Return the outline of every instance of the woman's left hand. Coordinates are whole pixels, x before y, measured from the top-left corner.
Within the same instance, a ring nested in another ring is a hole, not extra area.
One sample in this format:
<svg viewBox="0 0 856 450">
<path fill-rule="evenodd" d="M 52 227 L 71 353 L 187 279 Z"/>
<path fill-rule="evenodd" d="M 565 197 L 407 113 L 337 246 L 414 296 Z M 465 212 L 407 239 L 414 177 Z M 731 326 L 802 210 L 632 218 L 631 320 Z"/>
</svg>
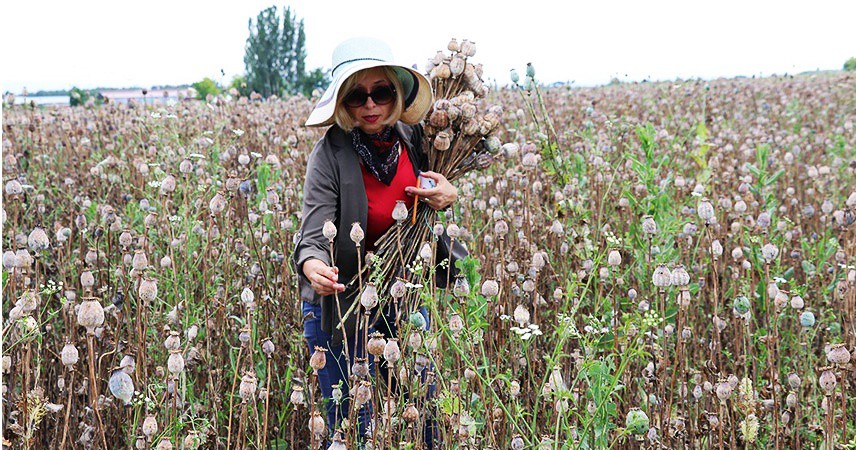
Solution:
<svg viewBox="0 0 856 450">
<path fill-rule="evenodd" d="M 437 186 L 429 189 L 424 189 L 413 186 L 409 186 L 405 188 L 405 192 L 411 196 L 416 195 L 426 204 L 436 210 L 442 210 L 454 203 L 458 197 L 458 193 L 457 188 L 453 185 L 441 174 L 431 171 L 427 171 L 420 174 L 423 177 L 432 179 Z"/>
</svg>

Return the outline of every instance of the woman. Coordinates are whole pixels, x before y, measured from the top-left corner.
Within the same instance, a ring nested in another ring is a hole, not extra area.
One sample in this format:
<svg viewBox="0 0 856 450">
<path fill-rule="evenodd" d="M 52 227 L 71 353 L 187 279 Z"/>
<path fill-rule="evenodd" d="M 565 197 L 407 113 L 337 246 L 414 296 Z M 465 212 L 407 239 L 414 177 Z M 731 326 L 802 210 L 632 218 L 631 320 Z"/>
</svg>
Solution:
<svg viewBox="0 0 856 450">
<path fill-rule="evenodd" d="M 356 285 L 346 289 L 345 283 L 357 274 L 358 262 L 393 223 L 392 210 L 399 199 L 412 204 L 415 194 L 428 206 L 438 210 L 448 207 L 457 200 L 457 189 L 441 174 L 419 171 L 427 166 L 427 158 L 420 148 L 421 130 L 419 124 L 434 101 L 429 81 L 414 69 L 393 63 L 392 52 L 384 42 L 367 38 L 357 38 L 343 42 L 334 50 L 332 82 L 306 121 L 306 126 L 331 126 L 309 157 L 306 171 L 302 223 L 294 255 L 303 305 L 304 333 L 311 351 L 317 346 L 327 349 L 327 365 L 319 373 L 319 382 L 324 399 L 332 399 L 334 386 L 340 385 L 344 400 L 338 409 L 332 400 L 327 402 L 328 425 L 332 430 L 347 411 L 349 356 L 353 365 L 355 355 L 365 355 L 359 336 L 355 336 L 356 314 L 349 315 L 343 327 L 338 327 L 340 312 L 346 312 L 358 294 Z M 332 220 L 338 231 L 334 242 L 336 254 L 335 262 L 330 260 L 329 240 L 322 235 L 323 223 Z M 359 248 L 350 240 L 349 231 L 353 223 L 359 223 L 365 233 L 365 240 Z M 416 187 L 419 175 L 434 182 L 431 188 Z M 364 431 L 369 413 L 368 408 L 362 408 L 359 427 Z"/>
</svg>

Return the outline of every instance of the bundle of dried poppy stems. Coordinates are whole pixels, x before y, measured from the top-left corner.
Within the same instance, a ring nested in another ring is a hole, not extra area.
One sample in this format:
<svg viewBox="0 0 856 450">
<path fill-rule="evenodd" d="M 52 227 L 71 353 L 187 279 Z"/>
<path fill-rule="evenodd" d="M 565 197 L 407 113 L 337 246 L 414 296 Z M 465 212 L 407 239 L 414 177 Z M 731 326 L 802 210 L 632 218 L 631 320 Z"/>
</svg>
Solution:
<svg viewBox="0 0 856 450">
<path fill-rule="evenodd" d="M 426 68 L 431 82 L 435 100 L 425 119 L 423 126 L 422 148 L 427 157 L 429 170 L 444 175 L 450 182 L 460 178 L 475 169 L 484 169 L 490 166 L 502 148 L 498 132 L 503 110 L 499 105 L 489 107 L 486 113 L 480 113 L 479 105 L 489 91 L 482 79 L 482 66 L 468 61 L 476 52 L 475 43 L 465 39 L 460 43 L 454 38 L 446 45 L 451 54 L 440 51 L 428 60 Z M 410 212 L 406 216 L 400 207 L 392 213 L 398 224 L 386 232 L 376 243 L 376 254 L 381 262 L 379 267 L 364 266 L 362 276 L 367 277 L 370 272 L 378 273 L 388 288 L 397 276 L 409 279 L 413 274 L 404 270 L 418 257 L 417 253 L 429 239 L 437 214 L 433 208 L 421 206 L 415 201 Z M 356 283 L 357 276 L 350 283 Z"/>
</svg>

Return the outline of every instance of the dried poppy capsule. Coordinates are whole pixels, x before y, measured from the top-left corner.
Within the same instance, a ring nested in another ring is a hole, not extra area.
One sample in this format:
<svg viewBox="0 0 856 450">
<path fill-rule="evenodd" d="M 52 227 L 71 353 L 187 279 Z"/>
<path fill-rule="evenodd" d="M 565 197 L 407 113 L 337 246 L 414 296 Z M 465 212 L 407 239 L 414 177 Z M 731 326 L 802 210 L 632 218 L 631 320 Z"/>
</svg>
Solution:
<svg viewBox="0 0 856 450">
<path fill-rule="evenodd" d="M 315 346 L 314 351 L 310 359 L 310 366 L 317 372 L 322 369 L 326 366 L 326 349 L 319 346 Z"/>
<path fill-rule="evenodd" d="M 499 291 L 499 287 L 498 282 L 494 279 L 488 279 L 482 284 L 481 291 L 482 295 L 486 297 L 493 297 L 497 295 Z"/>
<path fill-rule="evenodd" d="M 419 412 L 416 407 L 412 403 L 408 403 L 403 412 L 402 413 L 402 417 L 407 423 L 411 424 L 415 422 L 419 419 Z"/>
<path fill-rule="evenodd" d="M 292 390 L 290 397 L 290 403 L 296 406 L 301 406 L 305 405 L 305 401 L 304 388 L 299 385 L 295 385 Z"/>
<path fill-rule="evenodd" d="M 103 324 L 105 317 L 103 308 L 97 298 L 93 297 L 88 297 L 80 304 L 77 314 L 77 321 L 79 325 L 85 327 L 89 335 L 94 335 L 95 329 Z"/>
<path fill-rule="evenodd" d="M 67 343 L 62 349 L 60 353 L 60 358 L 62 363 L 65 367 L 70 369 L 73 366 L 79 361 L 79 353 L 76 347 L 72 343 Z"/>
<path fill-rule="evenodd" d="M 384 338 L 382 333 L 378 332 L 373 332 L 367 344 L 366 348 L 369 353 L 375 356 L 380 356 L 383 352 L 383 350 L 386 344 L 386 340 Z"/>
<path fill-rule="evenodd" d="M 391 285 L 390 290 L 390 295 L 395 299 L 399 299 L 403 297 L 406 293 L 406 287 L 404 282 L 400 279 L 396 279 L 396 281 Z"/>
<path fill-rule="evenodd" d="M 351 229 L 350 234 L 350 239 L 354 242 L 356 246 L 359 246 L 363 240 L 365 236 L 364 230 L 362 228 L 360 222 L 354 222 Z"/>
<path fill-rule="evenodd" d="M 266 338 L 262 343 L 262 348 L 263 352 L 266 356 L 271 357 L 275 350 L 275 346 L 271 340 L 272 339 Z"/>
<path fill-rule="evenodd" d="M 449 65 L 445 62 L 440 62 L 437 66 L 433 68 L 430 75 L 432 79 L 447 79 L 451 77 L 452 73 Z"/>
<path fill-rule="evenodd" d="M 360 297 L 360 303 L 366 310 L 370 310 L 378 304 L 379 298 L 376 286 L 370 282 L 366 284 Z"/>
<path fill-rule="evenodd" d="M 363 357 L 356 357 L 354 363 L 352 367 L 352 373 L 360 378 L 364 378 L 368 377 L 369 373 L 369 369 L 368 362 L 367 358 Z"/>
<path fill-rule="evenodd" d="M 831 363 L 841 366 L 846 365 L 850 362 L 851 356 L 849 351 L 842 342 L 837 344 L 833 344 L 826 353 L 827 360 Z"/>
<path fill-rule="evenodd" d="M 142 431 L 146 438 L 150 441 L 154 435 L 158 432 L 158 424 L 155 416 L 151 414 L 147 414 L 143 422 L 142 427 Z"/>
<path fill-rule="evenodd" d="M 400 200 L 397 200 L 392 212 L 392 218 L 400 223 L 408 219 L 409 215 L 408 212 L 407 207 L 404 201 Z"/>
<path fill-rule="evenodd" d="M 324 237 L 328 239 L 328 241 L 333 241 L 337 234 L 337 230 L 335 224 L 330 220 L 326 220 L 323 225 L 322 229 L 322 233 Z"/>
<path fill-rule="evenodd" d="M 448 43 L 447 48 L 449 51 L 456 52 L 460 50 L 460 45 L 457 41 L 456 38 L 451 38 L 450 42 Z"/>
<path fill-rule="evenodd" d="M 324 419 L 319 411 L 316 410 L 312 412 L 311 417 L 309 421 L 309 431 L 318 436 L 323 435 L 326 431 L 326 425 Z"/>
<path fill-rule="evenodd" d="M 671 283 L 671 273 L 668 268 L 665 264 L 659 264 L 655 270 L 652 278 L 652 282 L 656 287 L 663 288 L 668 287 Z"/>
<path fill-rule="evenodd" d="M 141 280 L 138 290 L 138 294 L 141 299 L 145 302 L 151 302 L 155 300 L 157 296 L 158 292 L 157 280 L 147 277 Z"/>
<path fill-rule="evenodd" d="M 441 129 L 448 127 L 450 123 L 450 119 L 448 111 L 444 110 L 434 110 L 429 117 L 429 121 L 430 125 L 436 128 Z"/>
<path fill-rule="evenodd" d="M 439 151 L 444 151 L 448 150 L 451 146 L 451 141 L 452 135 L 450 131 L 443 130 L 443 131 L 438 132 L 434 139 L 433 144 L 434 148 Z"/>
<path fill-rule="evenodd" d="M 176 376 L 184 371 L 185 365 L 185 361 L 180 349 L 170 350 L 170 354 L 168 358 L 167 365 L 169 372 Z"/>
<path fill-rule="evenodd" d="M 656 234 L 658 231 L 657 225 L 652 216 L 648 215 L 643 217 L 642 225 L 642 229 L 644 233 L 649 234 Z"/>
<path fill-rule="evenodd" d="M 466 65 L 466 62 L 464 58 L 458 55 L 453 55 L 449 63 L 449 68 L 451 73 L 453 77 L 457 77 L 463 73 Z"/>
<path fill-rule="evenodd" d="M 138 271 L 142 271 L 146 269 L 148 265 L 147 257 L 143 249 L 137 249 L 133 257 L 132 264 L 133 268 Z"/>
<path fill-rule="evenodd" d="M 837 380 L 835 375 L 832 370 L 832 367 L 824 367 L 819 370 L 823 371 L 818 379 L 819 384 L 825 391 L 829 392 L 835 389 L 837 385 Z"/>
<path fill-rule="evenodd" d="M 355 401 L 355 405 L 358 411 L 362 406 L 371 403 L 372 393 L 372 386 L 370 382 L 363 379 L 356 388 L 354 397 Z"/>
<path fill-rule="evenodd" d="M 225 197 L 219 192 L 209 201 L 209 209 L 212 215 L 218 215 L 224 211 L 227 205 L 227 201 Z"/>
<path fill-rule="evenodd" d="M 254 373 L 248 371 L 242 378 L 239 387 L 239 395 L 244 403 L 252 399 L 256 392 L 257 388 L 257 379 Z"/>
<path fill-rule="evenodd" d="M 394 363 L 401 358 L 401 351 L 399 347 L 397 338 L 389 338 L 386 343 L 383 350 L 383 356 L 385 360 L 389 363 Z"/>
<path fill-rule="evenodd" d="M 44 229 L 39 227 L 35 227 L 28 236 L 27 240 L 28 246 L 32 251 L 37 252 L 41 250 L 45 250 L 49 248 L 50 244 L 48 236 Z"/>
<path fill-rule="evenodd" d="M 611 250 L 608 255 L 607 260 L 608 264 L 613 267 L 619 266 L 622 262 L 622 258 L 620 252 L 617 250 Z"/>
<path fill-rule="evenodd" d="M 116 368 L 113 372 L 109 380 L 108 385 L 110 391 L 114 396 L 122 401 L 124 405 L 130 405 L 134 391 L 134 387 L 132 379 L 125 371 L 120 368 Z"/>
</svg>

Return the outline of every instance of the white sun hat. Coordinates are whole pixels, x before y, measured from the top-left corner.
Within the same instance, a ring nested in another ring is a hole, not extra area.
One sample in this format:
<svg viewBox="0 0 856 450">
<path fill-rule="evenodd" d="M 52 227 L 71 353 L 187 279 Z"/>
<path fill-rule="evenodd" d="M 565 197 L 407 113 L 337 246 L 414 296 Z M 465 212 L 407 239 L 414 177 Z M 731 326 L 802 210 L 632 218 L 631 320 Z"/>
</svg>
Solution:
<svg viewBox="0 0 856 450">
<path fill-rule="evenodd" d="M 391 48 L 384 42 L 373 38 L 360 37 L 347 40 L 338 45 L 333 52 L 332 63 L 332 82 L 320 99 L 306 121 L 305 126 L 326 126 L 334 124 L 334 113 L 340 88 L 347 78 L 361 70 L 375 67 L 388 66 L 394 69 L 403 88 L 404 107 L 400 120 L 409 124 L 416 124 L 423 118 L 433 103 L 433 94 L 430 83 L 426 77 L 415 69 L 395 62 Z"/>
</svg>

